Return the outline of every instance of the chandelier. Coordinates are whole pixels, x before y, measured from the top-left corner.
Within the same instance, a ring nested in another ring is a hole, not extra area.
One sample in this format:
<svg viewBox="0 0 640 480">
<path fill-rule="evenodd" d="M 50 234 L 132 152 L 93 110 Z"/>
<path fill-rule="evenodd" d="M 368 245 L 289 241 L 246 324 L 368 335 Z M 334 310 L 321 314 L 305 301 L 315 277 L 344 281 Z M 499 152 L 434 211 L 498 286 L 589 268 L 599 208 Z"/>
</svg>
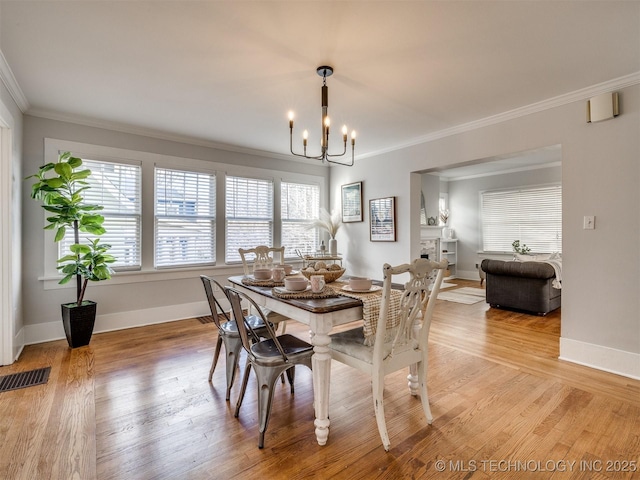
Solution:
<svg viewBox="0 0 640 480">
<path fill-rule="evenodd" d="M 342 126 L 343 148 L 343 152 L 335 154 L 328 154 L 329 144 L 330 122 L 328 115 L 328 88 L 326 84 L 326 77 L 333 75 L 333 68 L 329 66 L 321 66 L 317 68 L 317 74 L 323 78 L 323 83 L 321 88 L 322 116 L 321 154 L 316 156 L 307 154 L 308 131 L 304 129 L 303 136 L 303 154 L 293 152 L 293 123 L 294 113 L 290 110 L 289 115 L 290 141 L 290 150 L 293 155 L 306 158 L 311 159 L 348 166 L 353 166 L 354 162 L 355 139 L 356 135 L 355 131 L 351 131 L 351 159 L 350 163 L 334 160 L 334 158 L 343 157 L 347 152 L 347 143 L 348 133 L 346 125 Z"/>
</svg>

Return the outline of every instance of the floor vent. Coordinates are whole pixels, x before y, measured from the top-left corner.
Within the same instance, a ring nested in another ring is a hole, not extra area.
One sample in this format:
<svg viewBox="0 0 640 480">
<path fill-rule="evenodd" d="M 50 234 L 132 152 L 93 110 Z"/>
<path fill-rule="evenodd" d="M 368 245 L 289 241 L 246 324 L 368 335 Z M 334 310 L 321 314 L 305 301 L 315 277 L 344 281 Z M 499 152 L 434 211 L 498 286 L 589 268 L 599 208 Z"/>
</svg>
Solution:
<svg viewBox="0 0 640 480">
<path fill-rule="evenodd" d="M 209 323 L 213 323 L 213 320 L 211 315 L 207 316 L 197 317 L 197 319 L 200 323 L 205 324 Z"/>
<path fill-rule="evenodd" d="M 4 376 L 0 376 L 0 392 L 4 392 L 33 386 L 47 383 L 51 368 L 52 367 L 47 367 L 34 370 L 12 374 Z"/>
</svg>

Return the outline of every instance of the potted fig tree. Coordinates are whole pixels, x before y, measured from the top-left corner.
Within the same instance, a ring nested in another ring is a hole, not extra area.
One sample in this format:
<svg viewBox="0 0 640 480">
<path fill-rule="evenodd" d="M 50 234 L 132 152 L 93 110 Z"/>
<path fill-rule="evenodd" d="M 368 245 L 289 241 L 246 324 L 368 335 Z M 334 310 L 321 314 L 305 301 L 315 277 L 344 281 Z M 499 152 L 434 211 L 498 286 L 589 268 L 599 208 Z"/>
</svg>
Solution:
<svg viewBox="0 0 640 480">
<path fill-rule="evenodd" d="M 110 279 L 113 271 L 109 265 L 117 260 L 107 252 L 112 246 L 99 243 L 99 237 L 105 233 L 103 225 L 104 217 L 98 213 L 104 207 L 84 203 L 83 192 L 90 188 L 87 178 L 92 174 L 90 170 L 82 167 L 82 159 L 75 157 L 69 152 L 60 153 L 57 163 L 48 163 L 39 168 L 37 173 L 26 178 L 36 178 L 31 190 L 31 197 L 42 202 L 42 207 L 49 213 L 45 229 L 56 231 L 54 241 L 59 243 L 70 229 L 73 233 L 74 241 L 58 260 L 57 268 L 63 276 L 59 283 L 64 284 L 76 277 L 76 302 L 62 304 L 62 319 L 67 340 L 71 348 L 81 347 L 89 344 L 95 323 L 97 304 L 84 298 L 88 281 L 98 281 Z M 81 239 L 81 233 L 89 234 Z"/>
</svg>

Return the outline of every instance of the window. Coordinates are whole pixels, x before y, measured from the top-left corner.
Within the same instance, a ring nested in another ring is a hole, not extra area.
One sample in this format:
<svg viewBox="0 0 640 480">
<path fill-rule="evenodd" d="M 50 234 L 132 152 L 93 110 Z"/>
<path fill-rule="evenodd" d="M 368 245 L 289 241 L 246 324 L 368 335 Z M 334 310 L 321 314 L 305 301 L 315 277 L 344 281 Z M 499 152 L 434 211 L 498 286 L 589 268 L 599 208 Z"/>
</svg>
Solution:
<svg viewBox="0 0 640 480">
<path fill-rule="evenodd" d="M 210 264 L 215 263 L 215 174 L 155 168 L 155 267 L 164 267 Z"/>
<path fill-rule="evenodd" d="M 562 244 L 562 190 L 560 185 L 504 191 L 481 192 L 481 201 L 482 233 L 484 251 L 505 252 L 512 252 L 512 242 L 519 239 L 520 244 L 526 244 L 534 253 L 542 253 L 561 252 Z"/>
<path fill-rule="evenodd" d="M 320 188 L 316 185 L 309 185 L 283 182 L 281 184 L 281 215 L 282 227 L 281 231 L 282 243 L 286 247 L 284 256 L 291 257 L 295 256 L 295 250 L 298 249 L 303 252 L 308 251 L 313 251 L 318 243 L 318 229 L 311 229 L 307 227 L 314 219 L 318 218 Z"/>
<path fill-rule="evenodd" d="M 91 187 L 83 192 L 85 203 L 90 204 L 102 205 L 104 209 L 98 212 L 105 217 L 104 226 L 106 233 L 100 237 L 101 244 L 108 244 L 112 246 L 110 252 L 117 260 L 112 266 L 117 270 L 139 269 L 141 265 L 141 167 L 137 165 L 124 164 L 83 159 L 83 163 L 92 173 L 87 180 Z M 59 252 L 68 251 L 68 246 L 74 243 L 73 230 L 68 230 L 66 236 L 59 244 Z"/>
<path fill-rule="evenodd" d="M 237 248 L 251 248 L 261 245 L 273 246 L 273 225 L 274 219 L 273 196 L 274 189 L 273 181 L 260 179 L 226 176 L 226 232 L 225 261 L 229 263 L 242 261 Z"/>
</svg>

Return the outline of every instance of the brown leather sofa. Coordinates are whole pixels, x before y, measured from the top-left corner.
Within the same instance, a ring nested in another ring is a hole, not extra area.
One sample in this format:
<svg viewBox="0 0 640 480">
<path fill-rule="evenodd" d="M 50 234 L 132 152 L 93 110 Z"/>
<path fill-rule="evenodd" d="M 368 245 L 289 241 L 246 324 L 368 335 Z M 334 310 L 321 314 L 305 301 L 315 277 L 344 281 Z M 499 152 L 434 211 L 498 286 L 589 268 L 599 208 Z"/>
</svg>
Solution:
<svg viewBox="0 0 640 480">
<path fill-rule="evenodd" d="M 554 267 L 546 263 L 527 261 L 527 262 L 484 259 L 481 264 L 481 269 L 486 273 L 486 301 L 493 307 L 521 311 L 538 315 L 545 315 L 561 306 L 561 289 L 557 289 L 552 286 L 555 275 Z"/>
</svg>

